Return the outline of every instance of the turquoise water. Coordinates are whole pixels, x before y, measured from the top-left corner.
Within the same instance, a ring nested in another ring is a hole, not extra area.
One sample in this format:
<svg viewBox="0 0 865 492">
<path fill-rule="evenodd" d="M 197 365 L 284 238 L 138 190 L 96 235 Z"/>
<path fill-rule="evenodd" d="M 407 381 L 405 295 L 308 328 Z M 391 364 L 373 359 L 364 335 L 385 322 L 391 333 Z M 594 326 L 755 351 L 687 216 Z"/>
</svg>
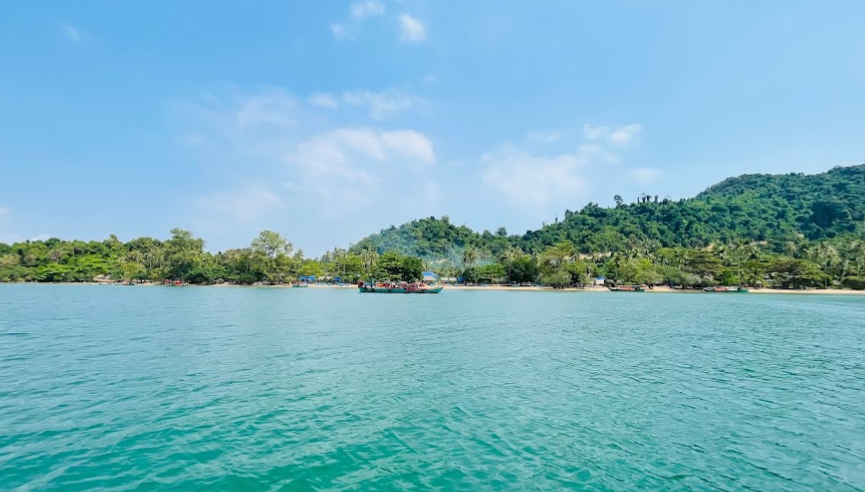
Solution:
<svg viewBox="0 0 865 492">
<path fill-rule="evenodd" d="M 432 296 L 362 295 L 350 290 L 237 288 L 0 285 L 0 491 L 159 490 L 339 491 L 344 490 L 668 490 L 865 491 L 865 298 L 833 296 L 483 292 L 448 291 Z"/>
</svg>

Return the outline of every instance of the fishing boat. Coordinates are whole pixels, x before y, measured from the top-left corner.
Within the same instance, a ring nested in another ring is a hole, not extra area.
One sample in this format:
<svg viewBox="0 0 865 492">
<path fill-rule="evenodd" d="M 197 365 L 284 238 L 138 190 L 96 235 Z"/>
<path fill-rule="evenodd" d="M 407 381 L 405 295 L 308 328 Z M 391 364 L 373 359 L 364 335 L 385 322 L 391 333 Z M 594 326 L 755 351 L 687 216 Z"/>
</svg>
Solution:
<svg viewBox="0 0 865 492">
<path fill-rule="evenodd" d="M 413 294 L 437 294 L 443 290 L 443 286 L 428 285 L 423 283 L 384 282 L 376 283 L 371 283 L 363 282 L 358 284 L 359 293 L 390 293 Z"/>
<path fill-rule="evenodd" d="M 721 286 L 719 287 L 707 287 L 703 289 L 705 292 L 712 293 L 748 293 L 749 291 L 747 288 L 739 286 Z"/>
<path fill-rule="evenodd" d="M 291 287 L 294 288 L 305 288 L 309 287 L 309 284 L 307 283 L 292 283 Z"/>
<path fill-rule="evenodd" d="M 644 292 L 645 290 L 643 286 L 639 285 L 624 285 L 620 286 L 612 286 L 607 288 L 612 292 Z"/>
</svg>

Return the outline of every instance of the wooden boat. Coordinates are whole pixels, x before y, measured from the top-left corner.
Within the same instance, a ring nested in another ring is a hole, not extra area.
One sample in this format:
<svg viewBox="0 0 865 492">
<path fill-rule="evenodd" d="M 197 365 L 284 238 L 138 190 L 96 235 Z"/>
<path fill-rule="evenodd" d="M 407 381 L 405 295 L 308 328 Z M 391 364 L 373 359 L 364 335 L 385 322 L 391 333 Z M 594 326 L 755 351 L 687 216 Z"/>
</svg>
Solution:
<svg viewBox="0 0 865 492">
<path fill-rule="evenodd" d="M 437 294 L 443 290 L 443 286 L 429 286 L 425 284 L 385 282 L 386 283 L 362 283 L 358 285 L 359 293 L 389 293 L 412 294 Z"/>
<path fill-rule="evenodd" d="M 306 288 L 310 286 L 306 283 L 293 283 L 292 286 L 292 288 Z"/>
<path fill-rule="evenodd" d="M 703 289 L 705 292 L 714 293 L 748 293 L 749 291 L 747 288 L 739 286 L 740 287 L 726 286 L 721 286 L 719 287 L 707 287 Z"/>
<path fill-rule="evenodd" d="M 624 285 L 620 286 L 614 286 L 608 287 L 611 292 L 644 292 L 645 290 L 643 286 L 639 285 Z"/>
</svg>

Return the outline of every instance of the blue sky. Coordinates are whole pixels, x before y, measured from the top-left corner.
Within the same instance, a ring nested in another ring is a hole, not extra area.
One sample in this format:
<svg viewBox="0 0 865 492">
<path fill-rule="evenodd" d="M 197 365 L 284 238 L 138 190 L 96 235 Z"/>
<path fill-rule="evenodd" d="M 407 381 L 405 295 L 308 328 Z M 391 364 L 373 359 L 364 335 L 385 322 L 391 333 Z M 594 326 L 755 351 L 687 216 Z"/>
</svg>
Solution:
<svg viewBox="0 0 865 492">
<path fill-rule="evenodd" d="M 0 11 L 0 242 L 43 237 L 102 239 L 112 232 L 125 240 L 142 235 L 165 238 L 172 227 L 186 227 L 207 240 L 211 251 L 244 246 L 262 229 L 277 229 L 310 255 L 350 243 L 390 225 L 425 216 L 448 214 L 453 222 L 477 228 L 521 233 L 594 201 L 608 206 L 616 193 L 631 201 L 641 193 L 689 197 L 723 178 L 744 173 L 821 172 L 834 166 L 865 163 L 865 1 L 554 2 L 413 0 L 204 2 L 71 1 L 9 2 Z"/>
</svg>

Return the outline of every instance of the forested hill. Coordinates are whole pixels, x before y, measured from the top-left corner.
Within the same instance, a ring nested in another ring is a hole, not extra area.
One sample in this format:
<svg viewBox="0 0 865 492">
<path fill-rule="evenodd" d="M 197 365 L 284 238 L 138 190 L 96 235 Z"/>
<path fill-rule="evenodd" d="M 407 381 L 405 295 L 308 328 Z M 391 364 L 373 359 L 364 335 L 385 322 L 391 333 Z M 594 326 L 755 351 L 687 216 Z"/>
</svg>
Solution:
<svg viewBox="0 0 865 492">
<path fill-rule="evenodd" d="M 617 196 L 617 207 L 606 208 L 590 203 L 578 212 L 565 211 L 563 220 L 523 235 L 508 236 L 503 227 L 495 233 L 487 231 L 478 234 L 467 227 L 453 225 L 448 218 L 426 218 L 383 230 L 360 241 L 351 248 L 354 252 L 374 247 L 379 251 L 392 250 L 428 258 L 459 258 L 466 246 L 472 246 L 494 257 L 510 246 L 516 246 L 529 253 L 565 241 L 571 241 L 581 253 L 613 252 L 640 249 L 654 250 L 660 247 L 679 247 L 700 248 L 739 241 L 766 242 L 770 248 L 780 252 L 797 244 L 862 232 L 865 221 L 865 165 L 849 167 L 839 167 L 822 174 L 746 175 L 728 179 L 711 187 L 693 198 L 671 201 L 653 195 L 642 197 L 635 203 L 626 203 Z"/>
</svg>

